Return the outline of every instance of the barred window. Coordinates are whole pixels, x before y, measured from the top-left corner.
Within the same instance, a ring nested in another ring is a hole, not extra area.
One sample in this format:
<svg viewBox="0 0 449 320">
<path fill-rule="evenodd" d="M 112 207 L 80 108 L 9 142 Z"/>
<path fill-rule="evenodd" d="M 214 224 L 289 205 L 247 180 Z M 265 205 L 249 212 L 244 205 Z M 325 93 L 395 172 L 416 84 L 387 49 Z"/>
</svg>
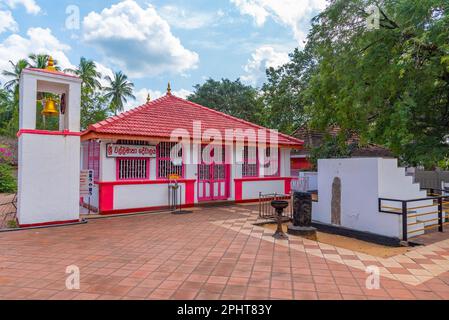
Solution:
<svg viewBox="0 0 449 320">
<path fill-rule="evenodd" d="M 182 146 L 176 143 L 163 142 L 158 145 L 157 157 L 158 169 L 158 179 L 168 179 L 171 175 L 175 175 L 184 178 L 184 168 L 183 163 L 173 163 L 171 156 L 172 148 L 175 152 L 182 160 L 183 154 Z"/>
<path fill-rule="evenodd" d="M 131 140 L 119 140 L 118 139 L 117 144 L 124 145 L 137 145 L 148 146 L 151 144 L 147 141 Z"/>
<path fill-rule="evenodd" d="M 117 158 L 117 180 L 138 180 L 149 179 L 149 159 L 131 158 Z"/>
<path fill-rule="evenodd" d="M 245 146 L 243 152 L 242 177 L 259 177 L 259 168 L 257 151 L 257 147 L 255 147 Z"/>
</svg>

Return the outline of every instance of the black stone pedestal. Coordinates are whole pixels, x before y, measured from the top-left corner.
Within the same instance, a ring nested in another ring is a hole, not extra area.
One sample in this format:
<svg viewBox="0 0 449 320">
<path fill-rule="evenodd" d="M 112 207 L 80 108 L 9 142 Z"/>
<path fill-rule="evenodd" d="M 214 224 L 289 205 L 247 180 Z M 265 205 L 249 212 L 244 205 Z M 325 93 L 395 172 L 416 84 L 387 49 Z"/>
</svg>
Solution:
<svg viewBox="0 0 449 320">
<path fill-rule="evenodd" d="M 308 227 L 294 226 L 293 224 L 289 224 L 288 229 L 288 234 L 292 235 L 299 236 L 312 240 L 316 241 L 317 239 L 317 229 L 313 227 Z"/>
<path fill-rule="evenodd" d="M 312 196 L 310 193 L 296 192 L 294 194 L 294 202 L 293 204 L 294 208 L 293 223 L 288 226 L 288 234 L 304 237 L 311 240 L 317 240 L 317 232 L 316 228 L 312 227 Z"/>
</svg>

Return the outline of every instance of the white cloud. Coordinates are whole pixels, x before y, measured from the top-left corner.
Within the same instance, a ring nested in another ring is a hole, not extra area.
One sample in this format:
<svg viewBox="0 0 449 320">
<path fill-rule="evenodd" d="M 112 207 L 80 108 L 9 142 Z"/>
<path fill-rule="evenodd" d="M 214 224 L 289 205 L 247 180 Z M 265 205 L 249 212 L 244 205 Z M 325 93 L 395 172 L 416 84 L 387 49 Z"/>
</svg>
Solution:
<svg viewBox="0 0 449 320">
<path fill-rule="evenodd" d="M 175 95 L 177 97 L 185 99 L 190 95 L 194 93 L 193 92 L 186 89 L 179 89 L 181 90 L 177 90 L 173 91 L 173 95 Z"/>
<path fill-rule="evenodd" d="M 63 69 L 68 68 L 75 68 L 70 62 L 66 54 L 70 49 L 70 47 L 59 40 L 53 35 L 50 29 L 36 28 L 30 28 L 27 32 L 27 38 L 16 34 L 12 34 L 0 43 L 0 70 L 10 70 L 11 66 L 9 62 L 10 60 L 14 62 L 23 58 L 27 58 L 29 54 L 33 53 L 40 54 L 50 54 L 55 58 Z M 4 82 L 7 79 L 0 75 L 0 81 Z"/>
<path fill-rule="evenodd" d="M 296 40 L 301 44 L 306 38 L 306 32 L 301 28 L 301 24 L 307 22 L 307 20 L 311 18 L 314 12 L 323 10 L 326 6 L 326 0 L 230 0 L 239 10 L 241 14 L 248 15 L 253 18 L 257 26 L 261 26 L 264 25 L 268 17 L 272 17 L 275 21 L 292 29 L 294 35 Z"/>
<path fill-rule="evenodd" d="M 14 32 L 18 31 L 18 25 L 14 18 L 13 17 L 11 12 L 9 11 L 0 11 L 0 34 L 6 31 L 9 31 Z"/>
<path fill-rule="evenodd" d="M 14 9 L 18 7 L 19 6 L 23 6 L 25 9 L 27 13 L 35 15 L 41 12 L 41 8 L 40 7 L 36 2 L 35 0 L 3 0 L 10 8 Z"/>
<path fill-rule="evenodd" d="M 108 82 L 104 79 L 107 75 L 108 76 L 112 78 L 114 73 L 113 70 L 109 68 L 101 63 L 95 61 L 97 72 L 99 72 L 101 75 L 100 83 L 103 87 L 107 85 L 108 85 Z"/>
<path fill-rule="evenodd" d="M 199 60 L 198 54 L 183 47 L 179 39 L 172 34 L 168 23 L 160 17 L 153 6 L 149 5 L 145 8 L 140 7 L 134 0 L 126 0 L 103 10 L 101 13 L 92 12 L 85 17 L 83 22 L 84 40 L 98 49 L 104 55 L 104 59 L 107 63 L 121 69 L 132 77 L 138 78 L 157 75 L 165 72 L 179 74 L 196 67 Z"/>
<path fill-rule="evenodd" d="M 127 111 L 142 105 L 146 103 L 148 95 L 149 92 L 151 99 L 151 100 L 155 100 L 165 95 L 166 94 L 165 90 L 164 92 L 157 90 L 155 90 L 144 88 L 137 90 L 134 93 L 136 100 L 134 100 L 128 101 L 127 105 L 125 107 L 125 111 Z M 185 89 L 180 89 L 182 90 L 176 91 L 176 90 L 172 92 L 172 94 L 178 97 L 185 99 L 191 94 L 194 93 L 190 91 Z"/>
<path fill-rule="evenodd" d="M 184 29 L 190 30 L 197 29 L 216 24 L 219 19 L 224 16 L 224 11 L 210 12 L 189 11 L 183 8 L 176 6 L 167 5 L 163 7 L 159 10 L 160 14 L 169 24 L 175 28 Z"/>
<path fill-rule="evenodd" d="M 154 100 L 164 95 L 159 91 L 154 91 L 150 89 L 144 88 L 138 90 L 134 91 L 134 95 L 136 98 L 136 100 L 128 100 L 127 104 L 125 106 L 125 111 L 128 111 L 142 105 L 146 103 L 148 95 L 149 93 L 150 95 L 152 100 Z"/>
<path fill-rule="evenodd" d="M 253 85 L 257 85 L 264 81 L 266 76 L 266 69 L 271 67 L 276 68 L 288 63 L 289 57 L 287 52 L 276 51 L 273 47 L 266 45 L 258 48 L 255 51 L 248 62 L 243 68 L 246 74 L 241 77 L 242 80 Z"/>
</svg>

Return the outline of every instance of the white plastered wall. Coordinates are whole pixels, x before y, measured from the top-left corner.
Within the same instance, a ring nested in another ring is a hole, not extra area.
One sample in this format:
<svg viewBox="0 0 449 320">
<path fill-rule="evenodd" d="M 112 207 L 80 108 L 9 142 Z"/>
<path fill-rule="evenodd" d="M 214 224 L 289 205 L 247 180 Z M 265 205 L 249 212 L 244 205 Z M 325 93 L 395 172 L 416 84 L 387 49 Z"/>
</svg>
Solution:
<svg viewBox="0 0 449 320">
<path fill-rule="evenodd" d="M 406 177 L 404 169 L 398 167 L 396 159 L 371 158 L 355 158 L 351 159 L 334 159 L 318 160 L 318 182 L 319 202 L 313 204 L 313 219 L 320 223 L 331 224 L 332 185 L 335 177 L 341 178 L 341 226 L 355 230 L 377 234 L 390 237 L 402 238 L 402 220 L 400 215 L 379 212 L 378 203 L 378 198 L 386 198 L 404 200 L 417 199 L 425 197 L 425 192 L 420 191 L 419 185 L 413 183 L 410 177 Z M 390 203 L 391 206 L 400 207 L 400 203 Z"/>
<path fill-rule="evenodd" d="M 79 218 L 79 207 L 80 141 L 80 137 L 37 135 L 22 135 L 19 139 L 19 186 L 18 217 L 19 223 L 23 225 L 75 220 Z"/>
</svg>

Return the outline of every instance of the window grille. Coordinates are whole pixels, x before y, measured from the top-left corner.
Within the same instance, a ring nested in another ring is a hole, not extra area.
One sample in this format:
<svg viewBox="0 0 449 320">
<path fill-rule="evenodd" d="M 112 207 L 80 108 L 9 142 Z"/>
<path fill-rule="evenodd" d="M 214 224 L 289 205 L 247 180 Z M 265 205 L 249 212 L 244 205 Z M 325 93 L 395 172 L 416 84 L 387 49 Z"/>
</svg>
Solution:
<svg viewBox="0 0 449 320">
<path fill-rule="evenodd" d="M 245 146 L 243 152 L 242 177 L 258 177 L 259 175 L 259 168 L 257 151 L 257 147 L 255 147 Z"/>
<path fill-rule="evenodd" d="M 126 145 L 138 145 L 147 146 L 151 144 L 147 141 L 143 141 L 127 140 L 119 140 L 118 139 L 117 144 Z"/>
<path fill-rule="evenodd" d="M 171 157 L 171 152 L 174 147 L 174 150 L 181 159 L 183 157 L 183 153 L 182 146 L 176 143 L 163 142 L 158 145 L 157 164 L 158 162 L 158 178 L 163 179 L 168 179 L 170 175 L 176 175 L 182 178 L 184 177 L 184 168 L 183 163 L 179 164 L 173 163 Z"/>
<path fill-rule="evenodd" d="M 117 161 L 117 180 L 138 180 L 149 179 L 149 159 L 145 159 L 129 158 L 131 159 L 123 158 L 119 158 Z"/>
</svg>

